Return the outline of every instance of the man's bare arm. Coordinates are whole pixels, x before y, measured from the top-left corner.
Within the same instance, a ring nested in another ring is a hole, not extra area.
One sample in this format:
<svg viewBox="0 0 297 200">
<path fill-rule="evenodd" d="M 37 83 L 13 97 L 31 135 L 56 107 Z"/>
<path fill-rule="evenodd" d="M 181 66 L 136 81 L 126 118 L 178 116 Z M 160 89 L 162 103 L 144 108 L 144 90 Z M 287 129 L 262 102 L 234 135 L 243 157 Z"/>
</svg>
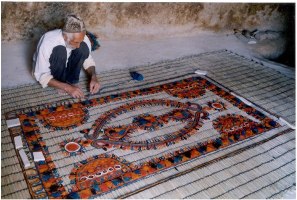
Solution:
<svg viewBox="0 0 297 200">
<path fill-rule="evenodd" d="M 87 68 L 86 71 L 90 77 L 91 78 L 94 76 L 96 76 L 95 66 L 91 66 Z"/>
<path fill-rule="evenodd" d="M 61 82 L 55 79 L 51 79 L 48 84 L 48 86 L 63 90 L 64 91 L 70 95 L 75 98 L 84 98 L 84 95 L 82 91 L 79 87 L 73 86 L 69 84 Z"/>
<path fill-rule="evenodd" d="M 87 68 L 86 71 L 90 77 L 90 93 L 93 94 L 97 93 L 99 91 L 100 85 L 98 80 L 96 76 L 95 67 L 96 66 L 91 66 Z"/>
</svg>

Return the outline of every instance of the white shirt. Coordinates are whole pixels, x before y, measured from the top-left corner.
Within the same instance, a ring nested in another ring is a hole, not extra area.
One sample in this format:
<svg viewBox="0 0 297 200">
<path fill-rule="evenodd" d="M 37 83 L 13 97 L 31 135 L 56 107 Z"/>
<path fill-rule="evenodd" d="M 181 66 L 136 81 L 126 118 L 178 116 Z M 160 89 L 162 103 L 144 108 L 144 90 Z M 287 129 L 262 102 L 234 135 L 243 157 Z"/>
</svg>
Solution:
<svg viewBox="0 0 297 200">
<path fill-rule="evenodd" d="M 42 86 L 44 88 L 48 86 L 48 82 L 53 78 L 50 71 L 50 64 L 49 59 L 52 53 L 54 47 L 58 46 L 59 45 L 65 46 L 67 51 L 67 59 L 66 66 L 72 50 L 66 47 L 66 44 L 62 34 L 62 30 L 60 29 L 55 29 L 57 30 L 50 31 L 44 34 L 41 38 L 38 44 L 37 49 L 33 57 L 33 73 L 36 79 Z M 84 70 L 90 67 L 91 66 L 95 66 L 95 63 L 91 55 L 91 44 L 87 36 L 85 36 L 83 41 L 86 43 L 89 48 L 90 53 L 88 58 L 84 61 L 83 66 Z"/>
</svg>

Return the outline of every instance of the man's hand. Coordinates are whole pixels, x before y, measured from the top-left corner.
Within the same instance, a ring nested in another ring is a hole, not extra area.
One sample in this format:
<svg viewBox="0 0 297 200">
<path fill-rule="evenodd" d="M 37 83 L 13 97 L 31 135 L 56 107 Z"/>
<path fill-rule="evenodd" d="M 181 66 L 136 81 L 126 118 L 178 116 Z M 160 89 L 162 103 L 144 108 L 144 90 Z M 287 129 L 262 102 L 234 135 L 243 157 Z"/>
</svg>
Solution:
<svg viewBox="0 0 297 200">
<path fill-rule="evenodd" d="M 74 98 L 83 98 L 85 97 L 82 90 L 77 86 L 69 85 L 65 88 L 65 91 Z"/>
<path fill-rule="evenodd" d="M 53 87 L 57 89 L 65 91 L 66 93 L 70 95 L 74 98 L 83 98 L 85 97 L 82 90 L 77 86 L 68 84 L 68 83 L 61 82 L 57 80 L 54 79 L 54 78 L 49 81 L 48 86 Z"/>
<path fill-rule="evenodd" d="M 100 87 L 99 81 L 98 80 L 96 76 L 95 67 L 96 66 L 91 66 L 87 68 L 86 71 L 91 78 L 90 81 L 90 93 L 93 94 L 97 93 L 99 91 Z"/>
<path fill-rule="evenodd" d="M 93 94 L 97 93 L 99 91 L 100 87 L 99 81 L 98 80 L 96 76 L 97 75 L 92 75 L 90 82 L 90 93 Z"/>
</svg>

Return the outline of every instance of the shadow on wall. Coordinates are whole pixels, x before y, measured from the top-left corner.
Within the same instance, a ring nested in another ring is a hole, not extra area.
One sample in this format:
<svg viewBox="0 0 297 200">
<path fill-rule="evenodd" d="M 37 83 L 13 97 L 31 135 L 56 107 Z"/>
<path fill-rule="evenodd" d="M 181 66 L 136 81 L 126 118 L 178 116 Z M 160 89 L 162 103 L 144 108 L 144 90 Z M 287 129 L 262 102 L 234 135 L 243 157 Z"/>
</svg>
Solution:
<svg viewBox="0 0 297 200">
<path fill-rule="evenodd" d="M 37 39 L 33 39 L 31 43 L 26 43 L 26 44 L 25 48 L 27 53 L 27 58 L 26 60 L 27 62 L 25 66 L 29 67 L 28 68 L 28 70 L 31 74 L 33 67 L 33 57 L 37 47 L 38 43 L 39 40 Z M 33 77 L 33 74 L 32 75 Z"/>
</svg>

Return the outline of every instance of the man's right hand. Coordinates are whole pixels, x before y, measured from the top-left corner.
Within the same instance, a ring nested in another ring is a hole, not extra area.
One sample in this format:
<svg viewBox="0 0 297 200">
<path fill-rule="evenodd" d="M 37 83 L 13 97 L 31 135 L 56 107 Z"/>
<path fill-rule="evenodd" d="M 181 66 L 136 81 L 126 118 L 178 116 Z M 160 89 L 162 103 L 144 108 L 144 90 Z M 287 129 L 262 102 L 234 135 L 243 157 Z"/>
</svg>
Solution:
<svg viewBox="0 0 297 200">
<path fill-rule="evenodd" d="M 68 84 L 66 83 L 64 83 L 54 79 L 51 79 L 48 84 L 48 86 L 53 87 L 57 89 L 63 90 L 68 94 L 72 96 L 74 98 L 83 98 L 85 97 L 82 90 L 77 86 Z"/>
<path fill-rule="evenodd" d="M 66 92 L 74 98 L 83 98 L 85 97 L 82 90 L 78 86 L 68 85 L 65 89 Z"/>
</svg>

